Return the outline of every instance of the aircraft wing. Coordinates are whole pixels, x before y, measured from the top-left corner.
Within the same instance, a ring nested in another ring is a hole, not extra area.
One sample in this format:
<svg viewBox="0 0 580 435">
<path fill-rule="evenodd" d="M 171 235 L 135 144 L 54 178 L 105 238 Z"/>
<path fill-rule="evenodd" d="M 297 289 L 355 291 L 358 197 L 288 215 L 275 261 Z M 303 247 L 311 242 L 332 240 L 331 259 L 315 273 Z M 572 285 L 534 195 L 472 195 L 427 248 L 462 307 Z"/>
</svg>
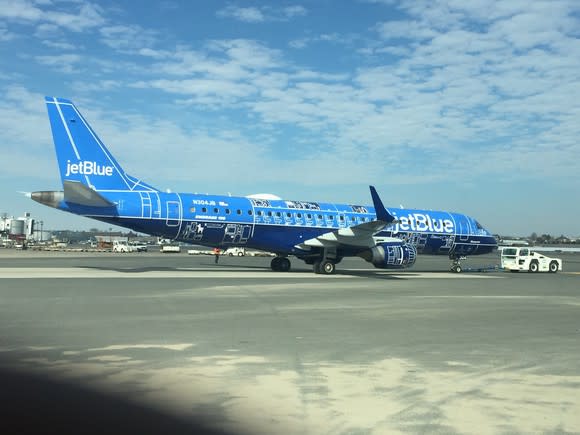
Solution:
<svg viewBox="0 0 580 435">
<path fill-rule="evenodd" d="M 307 250 L 313 247 L 335 247 L 339 245 L 343 245 L 363 247 L 370 247 L 375 246 L 374 234 L 380 231 L 389 225 L 396 223 L 395 219 L 386 209 L 383 204 L 374 187 L 370 185 L 370 190 L 374 205 L 377 219 L 347 228 L 340 228 L 320 235 L 315 238 L 309 239 L 296 246 L 297 248 Z"/>
</svg>

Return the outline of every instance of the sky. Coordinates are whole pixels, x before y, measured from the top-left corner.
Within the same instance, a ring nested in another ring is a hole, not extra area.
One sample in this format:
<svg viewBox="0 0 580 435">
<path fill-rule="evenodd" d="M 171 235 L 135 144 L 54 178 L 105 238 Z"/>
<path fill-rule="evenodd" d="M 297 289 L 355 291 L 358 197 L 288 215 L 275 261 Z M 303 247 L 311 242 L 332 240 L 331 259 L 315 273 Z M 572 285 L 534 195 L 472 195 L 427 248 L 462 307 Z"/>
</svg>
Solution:
<svg viewBox="0 0 580 435">
<path fill-rule="evenodd" d="M 580 2 L 573 0 L 422 0 L 186 1 L 144 1 L 136 9 L 134 1 L 36 0 L 0 0 L 0 212 L 20 217 L 25 211 L 44 221 L 44 229 L 104 229 L 107 225 L 47 208 L 28 199 L 21 192 L 62 189 L 43 96 L 56 96 L 71 99 L 127 172 L 165 191 L 240 195 L 270 193 L 291 200 L 372 204 L 368 186 L 375 185 L 386 206 L 455 211 L 473 216 L 493 233 L 526 236 L 532 233 L 580 236 Z"/>
</svg>

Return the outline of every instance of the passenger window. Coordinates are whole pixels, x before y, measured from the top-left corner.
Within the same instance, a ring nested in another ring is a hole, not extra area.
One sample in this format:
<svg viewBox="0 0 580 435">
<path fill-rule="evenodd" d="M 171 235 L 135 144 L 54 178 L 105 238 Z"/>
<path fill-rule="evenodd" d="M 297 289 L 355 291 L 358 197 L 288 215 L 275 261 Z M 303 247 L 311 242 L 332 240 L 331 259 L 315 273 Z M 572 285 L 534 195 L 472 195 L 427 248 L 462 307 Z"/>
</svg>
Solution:
<svg viewBox="0 0 580 435">
<path fill-rule="evenodd" d="M 206 213 L 207 212 L 207 208 L 205 207 L 202 208 L 202 213 Z"/>
<path fill-rule="evenodd" d="M 297 218 L 301 218 L 302 216 L 302 214 L 301 213 L 297 213 Z"/>
<path fill-rule="evenodd" d="M 229 215 L 230 213 L 230 209 L 225 209 L 226 214 Z"/>
<path fill-rule="evenodd" d="M 237 209 L 239 210 L 236 211 L 238 215 L 241 215 L 242 214 L 241 210 Z"/>
<path fill-rule="evenodd" d="M 252 210 L 248 210 L 248 215 L 252 216 L 251 215 L 253 214 Z"/>
<path fill-rule="evenodd" d="M 214 208 L 214 213 L 218 214 L 219 213 L 219 209 L 218 208 Z"/>
</svg>

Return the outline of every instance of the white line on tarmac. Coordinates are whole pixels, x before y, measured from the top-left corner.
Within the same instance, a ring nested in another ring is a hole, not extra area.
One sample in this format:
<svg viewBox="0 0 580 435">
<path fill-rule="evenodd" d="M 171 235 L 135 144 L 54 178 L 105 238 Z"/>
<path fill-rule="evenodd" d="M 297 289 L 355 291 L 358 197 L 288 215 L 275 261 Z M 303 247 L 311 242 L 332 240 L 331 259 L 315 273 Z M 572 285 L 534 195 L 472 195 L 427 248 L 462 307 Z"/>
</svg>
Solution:
<svg viewBox="0 0 580 435">
<path fill-rule="evenodd" d="M 410 279 L 445 279 L 468 278 L 474 279 L 485 278 L 499 278 L 495 276 L 488 276 L 472 274 L 462 274 L 433 272 L 385 272 L 368 269 L 362 269 L 342 270 L 340 274 L 321 276 L 308 272 L 275 272 L 265 269 L 261 271 L 220 268 L 219 270 L 187 269 L 155 271 L 147 270 L 110 270 L 86 268 L 0 268 L 0 279 L 62 279 L 133 278 L 163 278 L 167 279 L 176 278 L 228 278 L 232 279 L 247 278 L 256 279 L 260 278 L 279 279 L 313 279 L 317 277 L 321 279 L 334 279 L 357 278 L 356 275 L 348 275 L 348 271 L 357 272 L 365 272 L 382 276 L 389 276 Z"/>
</svg>

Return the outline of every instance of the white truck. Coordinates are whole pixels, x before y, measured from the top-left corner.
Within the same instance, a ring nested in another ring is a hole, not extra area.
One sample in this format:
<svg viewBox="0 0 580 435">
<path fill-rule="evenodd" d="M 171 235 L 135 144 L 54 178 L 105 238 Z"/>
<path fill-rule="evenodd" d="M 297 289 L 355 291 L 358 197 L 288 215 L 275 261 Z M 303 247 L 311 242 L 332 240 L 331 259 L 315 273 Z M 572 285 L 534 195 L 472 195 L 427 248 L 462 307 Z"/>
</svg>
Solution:
<svg viewBox="0 0 580 435">
<path fill-rule="evenodd" d="M 181 248 L 179 245 L 165 244 L 167 245 L 162 245 L 161 249 L 160 247 L 160 252 L 163 253 L 179 253 L 181 252 Z"/>
<path fill-rule="evenodd" d="M 513 272 L 525 271 L 534 272 L 548 272 L 555 273 L 562 270 L 562 260 L 558 258 L 551 258 L 534 251 L 527 247 L 504 247 L 501 252 L 501 268 Z"/>
<path fill-rule="evenodd" d="M 222 255 L 235 256 L 245 256 L 246 254 L 245 248 L 241 247 L 231 247 L 223 251 Z"/>
<path fill-rule="evenodd" d="M 127 241 L 119 240 L 114 240 L 113 243 L 113 252 L 120 253 L 125 253 L 134 252 L 135 250 Z"/>
</svg>

